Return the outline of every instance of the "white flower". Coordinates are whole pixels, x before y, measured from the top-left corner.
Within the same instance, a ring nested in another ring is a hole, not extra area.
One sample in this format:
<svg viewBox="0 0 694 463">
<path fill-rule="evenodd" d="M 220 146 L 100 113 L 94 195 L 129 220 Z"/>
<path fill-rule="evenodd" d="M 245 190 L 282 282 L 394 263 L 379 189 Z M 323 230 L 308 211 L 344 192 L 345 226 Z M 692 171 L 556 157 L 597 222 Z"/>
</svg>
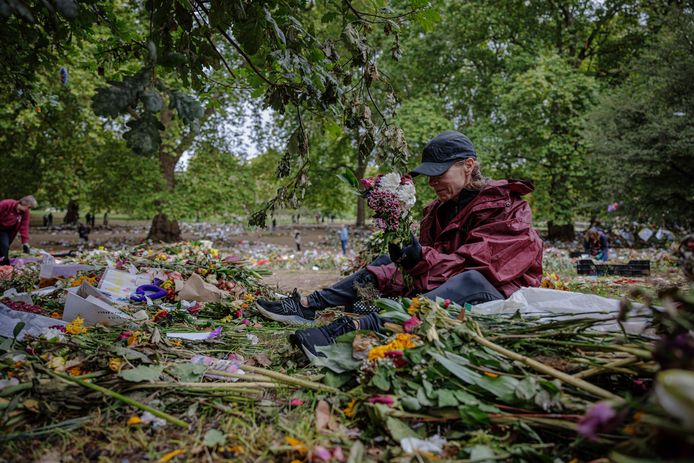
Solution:
<svg viewBox="0 0 694 463">
<path fill-rule="evenodd" d="M 40 333 L 41 337 L 43 337 L 47 340 L 52 341 L 62 342 L 66 339 L 63 334 L 60 330 L 53 328 L 46 328 Z"/>
<path fill-rule="evenodd" d="M 389 173 L 381 177 L 378 188 L 385 191 L 396 195 L 400 185 L 401 178 L 399 174 L 395 173 Z"/>
<path fill-rule="evenodd" d="M 414 185 L 410 183 L 402 185 L 399 185 L 399 187 L 395 193 L 402 207 L 403 211 L 409 211 L 414 205 L 416 201 L 416 190 Z"/>
</svg>

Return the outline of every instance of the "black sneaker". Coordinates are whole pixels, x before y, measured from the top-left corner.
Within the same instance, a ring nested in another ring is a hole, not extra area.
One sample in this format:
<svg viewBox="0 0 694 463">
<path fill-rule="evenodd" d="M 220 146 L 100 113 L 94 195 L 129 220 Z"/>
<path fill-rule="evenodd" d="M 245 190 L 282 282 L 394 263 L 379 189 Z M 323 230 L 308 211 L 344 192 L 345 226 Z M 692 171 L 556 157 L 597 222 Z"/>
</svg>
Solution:
<svg viewBox="0 0 694 463">
<path fill-rule="evenodd" d="M 348 317 L 343 316 L 324 326 L 299 330 L 289 336 L 289 340 L 292 345 L 301 349 L 308 358 L 312 359 L 317 356 L 325 357 L 316 351 L 316 347 L 321 346 L 326 346 L 335 343 L 336 338 L 344 334 L 355 330 L 356 326 L 354 320 Z"/>
<path fill-rule="evenodd" d="M 256 309 L 265 317 L 280 322 L 292 325 L 312 325 L 316 317 L 315 309 L 303 307 L 300 302 L 301 296 L 295 288 L 291 295 L 278 301 L 270 301 L 263 299 L 256 300 Z"/>
</svg>

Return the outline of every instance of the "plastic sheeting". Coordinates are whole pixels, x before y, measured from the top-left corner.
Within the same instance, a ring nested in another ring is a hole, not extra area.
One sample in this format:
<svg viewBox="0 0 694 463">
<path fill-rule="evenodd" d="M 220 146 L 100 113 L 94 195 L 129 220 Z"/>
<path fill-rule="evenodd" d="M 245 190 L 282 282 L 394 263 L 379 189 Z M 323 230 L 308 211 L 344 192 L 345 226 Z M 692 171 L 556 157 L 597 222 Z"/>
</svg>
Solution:
<svg viewBox="0 0 694 463">
<path fill-rule="evenodd" d="M 595 295 L 541 288 L 522 288 L 505 300 L 498 300 L 472 306 L 471 314 L 505 314 L 512 315 L 517 312 L 525 316 L 538 317 L 541 322 L 563 320 L 573 318 L 597 319 L 605 321 L 593 326 L 593 329 L 601 331 L 623 331 L 617 319 L 620 308 L 620 300 Z M 630 314 L 629 319 L 621 324 L 625 331 L 632 334 L 650 335 L 647 329 L 650 318 L 650 310 L 642 305 L 635 305 L 635 309 Z"/>
</svg>

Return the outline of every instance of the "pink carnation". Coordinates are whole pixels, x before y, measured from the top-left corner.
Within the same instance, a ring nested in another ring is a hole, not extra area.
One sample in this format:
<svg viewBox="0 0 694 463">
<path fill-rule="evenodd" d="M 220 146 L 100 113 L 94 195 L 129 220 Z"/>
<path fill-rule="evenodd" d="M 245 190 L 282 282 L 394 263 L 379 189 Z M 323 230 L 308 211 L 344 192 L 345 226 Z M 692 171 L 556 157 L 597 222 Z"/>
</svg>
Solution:
<svg viewBox="0 0 694 463">
<path fill-rule="evenodd" d="M 410 319 L 406 320 L 403 324 L 403 328 L 406 333 L 412 333 L 415 329 L 417 327 L 421 324 L 421 322 L 416 316 L 412 316 Z"/>
<path fill-rule="evenodd" d="M 412 178 L 409 174 L 405 174 L 401 176 L 401 179 L 400 184 L 402 185 L 414 183 Z"/>
<path fill-rule="evenodd" d="M 370 397 L 367 399 L 369 403 L 374 404 L 384 404 L 390 407 L 394 405 L 395 401 L 393 397 L 391 396 L 387 396 L 383 395 L 381 396 L 374 396 Z"/>
<path fill-rule="evenodd" d="M 366 189 L 368 190 L 374 188 L 376 182 L 374 178 L 375 177 L 367 177 L 369 178 L 364 178 L 360 180 L 360 184 Z"/>
<path fill-rule="evenodd" d="M 304 405 L 305 402 L 302 400 L 298 398 L 292 398 L 290 401 L 290 406 L 295 407 L 301 406 Z"/>
</svg>

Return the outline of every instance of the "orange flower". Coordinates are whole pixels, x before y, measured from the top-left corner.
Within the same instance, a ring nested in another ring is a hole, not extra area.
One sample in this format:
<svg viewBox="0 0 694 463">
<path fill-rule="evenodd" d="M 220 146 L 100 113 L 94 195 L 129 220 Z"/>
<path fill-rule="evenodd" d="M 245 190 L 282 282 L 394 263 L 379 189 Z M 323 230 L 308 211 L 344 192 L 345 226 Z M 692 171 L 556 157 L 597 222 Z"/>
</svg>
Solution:
<svg viewBox="0 0 694 463">
<path fill-rule="evenodd" d="M 51 318 L 56 319 L 61 319 L 62 317 L 61 313 L 55 311 L 50 314 L 50 316 Z"/>
<path fill-rule="evenodd" d="M 343 410 L 343 412 L 346 416 L 350 418 L 354 416 L 355 415 L 355 411 L 354 409 L 356 405 L 356 399 L 352 399 Z"/>
<path fill-rule="evenodd" d="M 84 374 L 85 374 L 85 372 L 81 370 L 79 366 L 73 366 L 75 367 L 68 368 L 67 371 L 68 372 L 70 376 L 80 376 Z"/>
<path fill-rule="evenodd" d="M 128 419 L 127 424 L 129 426 L 141 424 L 142 422 L 141 418 L 137 416 L 133 416 Z"/>
<path fill-rule="evenodd" d="M 410 307 L 408 309 L 408 313 L 413 316 L 414 316 L 421 305 L 421 304 L 420 300 L 416 297 L 415 296 L 412 300 Z"/>
<path fill-rule="evenodd" d="M 487 371 L 483 371 L 483 374 L 488 377 L 493 378 L 495 378 L 499 376 L 497 373 L 495 373 Z"/>
<path fill-rule="evenodd" d="M 287 436 L 285 439 L 286 443 L 290 445 L 293 449 L 303 455 L 307 453 L 308 451 L 306 445 L 301 441 L 295 438 Z"/>
<path fill-rule="evenodd" d="M 127 346 L 130 347 L 136 344 L 141 333 L 140 331 L 134 331 L 130 337 L 128 337 L 127 342 Z"/>
<path fill-rule="evenodd" d="M 383 358 L 388 351 L 403 351 L 412 348 L 417 347 L 415 340 L 419 339 L 416 335 L 404 333 L 401 333 L 396 335 L 395 339 L 387 344 L 375 347 L 368 352 L 368 360 L 377 360 Z"/>
</svg>

